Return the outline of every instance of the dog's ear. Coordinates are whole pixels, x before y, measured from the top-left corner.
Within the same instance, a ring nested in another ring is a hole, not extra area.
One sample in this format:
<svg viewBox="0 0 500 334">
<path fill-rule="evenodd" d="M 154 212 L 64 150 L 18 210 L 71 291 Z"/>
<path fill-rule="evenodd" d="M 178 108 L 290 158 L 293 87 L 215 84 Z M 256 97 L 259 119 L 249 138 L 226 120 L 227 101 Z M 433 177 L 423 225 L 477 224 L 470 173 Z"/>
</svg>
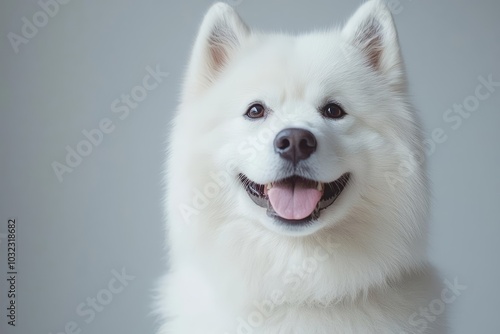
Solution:
<svg viewBox="0 0 500 334">
<path fill-rule="evenodd" d="M 401 55 L 396 28 L 390 11 L 382 0 L 372 0 L 363 4 L 348 21 L 342 31 L 342 35 L 347 41 L 351 45 L 360 50 L 366 58 L 367 64 L 375 70 L 387 75 L 393 80 L 400 81 L 399 84 L 404 84 L 405 82 L 403 61 Z"/>
<path fill-rule="evenodd" d="M 250 33 L 249 29 L 232 7 L 224 3 L 220 2 L 213 5 L 206 14 L 198 33 L 192 53 L 184 89 L 185 94 L 189 97 L 197 96 L 210 86 L 217 78 L 231 59 L 241 46 Z"/>
</svg>

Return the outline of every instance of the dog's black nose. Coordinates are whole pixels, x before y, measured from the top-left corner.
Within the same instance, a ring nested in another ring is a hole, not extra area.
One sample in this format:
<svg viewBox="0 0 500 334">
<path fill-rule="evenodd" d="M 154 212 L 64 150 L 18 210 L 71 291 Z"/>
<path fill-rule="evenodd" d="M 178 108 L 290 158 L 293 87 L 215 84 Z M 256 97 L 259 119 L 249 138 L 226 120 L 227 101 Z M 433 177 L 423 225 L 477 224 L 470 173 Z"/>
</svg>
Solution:
<svg viewBox="0 0 500 334">
<path fill-rule="evenodd" d="M 288 128 L 279 132 L 274 140 L 275 152 L 279 154 L 283 158 L 296 164 L 301 160 L 307 159 L 312 153 L 316 151 L 317 143 L 315 136 L 308 130 L 297 128 Z"/>
</svg>

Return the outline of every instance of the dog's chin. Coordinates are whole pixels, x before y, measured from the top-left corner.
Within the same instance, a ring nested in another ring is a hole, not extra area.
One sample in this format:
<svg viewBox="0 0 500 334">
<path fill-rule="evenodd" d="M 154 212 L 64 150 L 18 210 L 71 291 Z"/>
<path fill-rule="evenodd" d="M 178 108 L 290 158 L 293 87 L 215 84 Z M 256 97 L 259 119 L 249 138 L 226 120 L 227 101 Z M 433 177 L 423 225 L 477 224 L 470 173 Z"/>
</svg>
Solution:
<svg viewBox="0 0 500 334">
<path fill-rule="evenodd" d="M 320 228 L 323 224 L 320 219 L 322 212 L 334 204 L 348 186 L 351 178 L 351 173 L 346 172 L 337 179 L 330 182 L 322 182 L 293 175 L 284 179 L 275 180 L 262 185 L 253 181 L 244 174 L 240 174 L 239 178 L 243 187 L 256 206 L 266 209 L 267 215 L 272 222 L 273 228 L 281 231 L 285 231 L 289 234 L 308 234 Z"/>
</svg>

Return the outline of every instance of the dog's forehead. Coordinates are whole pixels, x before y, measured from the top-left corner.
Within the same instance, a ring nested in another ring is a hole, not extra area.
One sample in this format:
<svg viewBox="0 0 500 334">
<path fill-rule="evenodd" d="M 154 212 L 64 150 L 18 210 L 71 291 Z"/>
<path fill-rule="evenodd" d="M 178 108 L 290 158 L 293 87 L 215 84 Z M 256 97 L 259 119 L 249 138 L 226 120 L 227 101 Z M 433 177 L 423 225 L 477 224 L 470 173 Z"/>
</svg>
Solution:
<svg viewBox="0 0 500 334">
<path fill-rule="evenodd" d="M 253 50 L 243 62 L 241 68 L 245 73 L 245 77 L 254 87 L 259 86 L 279 95 L 283 100 L 292 97 L 301 99 L 306 98 L 308 94 L 328 87 L 331 81 L 344 76 L 345 66 L 341 65 L 345 62 L 345 55 L 342 51 L 342 44 L 338 36 L 334 33 L 317 33 L 297 36 L 276 35 L 260 38 L 253 44 Z M 248 72 L 247 68 L 253 68 L 252 72 Z"/>
<path fill-rule="evenodd" d="M 202 116 L 221 122 L 232 119 L 226 116 L 240 115 L 249 106 L 255 103 L 261 103 L 273 110 L 275 114 L 291 116 L 298 113 L 303 117 L 315 112 L 314 108 L 325 102 L 325 98 L 330 95 L 325 89 L 323 81 L 319 74 L 321 70 L 317 68 L 312 69 L 308 64 L 304 64 L 300 59 L 307 55 L 298 55 L 297 47 L 301 47 L 296 37 L 290 36 L 279 36 L 271 38 L 267 35 L 260 40 L 242 49 L 215 83 L 214 89 L 199 99 L 200 109 L 204 105 L 217 106 L 217 110 L 221 110 L 225 112 L 213 113 L 206 113 Z"/>
</svg>

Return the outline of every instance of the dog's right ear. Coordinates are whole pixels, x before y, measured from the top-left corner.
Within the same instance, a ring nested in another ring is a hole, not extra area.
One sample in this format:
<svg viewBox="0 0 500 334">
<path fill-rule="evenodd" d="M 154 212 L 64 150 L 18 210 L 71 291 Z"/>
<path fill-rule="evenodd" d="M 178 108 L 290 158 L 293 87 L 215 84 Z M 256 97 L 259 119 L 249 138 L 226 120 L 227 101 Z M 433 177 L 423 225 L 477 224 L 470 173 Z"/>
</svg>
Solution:
<svg viewBox="0 0 500 334">
<path fill-rule="evenodd" d="M 224 3 L 220 2 L 213 5 L 206 14 L 198 33 L 192 53 L 190 62 L 184 87 L 184 101 L 189 98 L 197 96 L 212 85 L 217 78 L 234 55 L 239 49 L 244 41 L 250 35 L 250 30 L 232 7 Z"/>
<path fill-rule="evenodd" d="M 405 89 L 406 81 L 403 63 L 396 29 L 393 18 L 388 6 L 381 0 L 372 0 L 364 3 L 348 21 L 341 33 L 347 41 L 358 49 L 365 56 L 367 64 L 373 69 L 386 76 L 397 90 Z"/>
</svg>

